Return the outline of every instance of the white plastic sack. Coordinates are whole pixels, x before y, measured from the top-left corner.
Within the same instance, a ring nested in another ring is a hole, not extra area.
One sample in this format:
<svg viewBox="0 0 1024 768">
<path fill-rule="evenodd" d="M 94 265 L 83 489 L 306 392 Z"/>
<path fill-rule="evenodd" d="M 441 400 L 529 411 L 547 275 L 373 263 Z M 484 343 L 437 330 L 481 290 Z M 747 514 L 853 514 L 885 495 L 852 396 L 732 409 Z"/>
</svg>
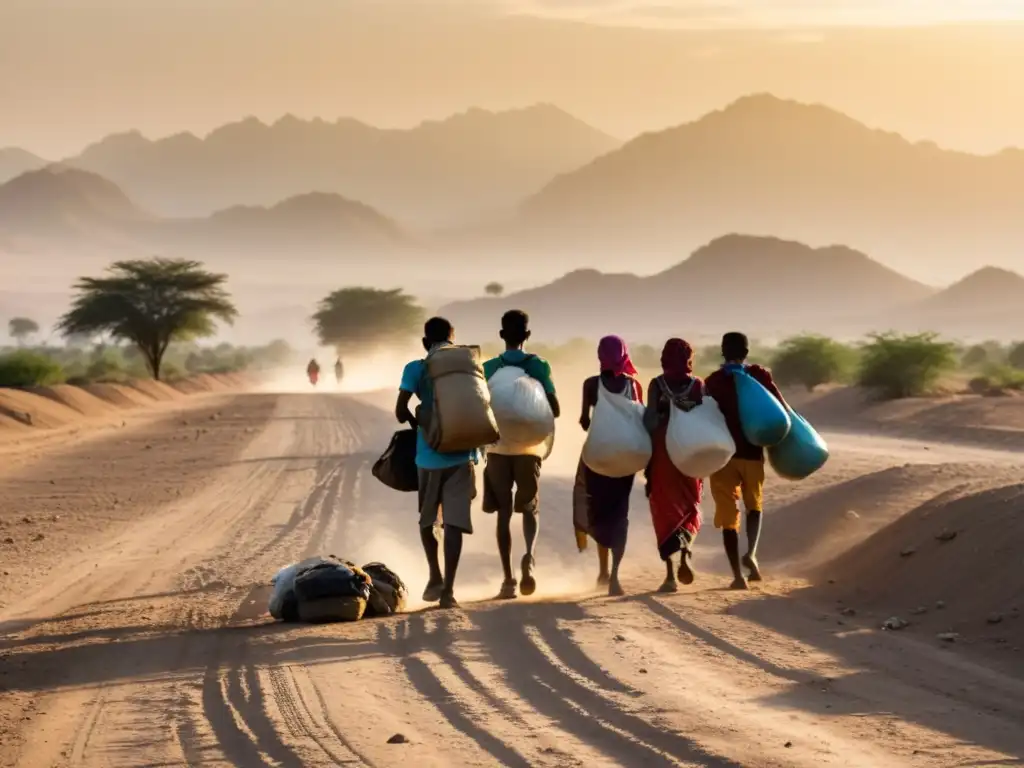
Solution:
<svg viewBox="0 0 1024 768">
<path fill-rule="evenodd" d="M 651 438 L 643 423 L 644 406 L 622 394 L 616 394 L 609 391 L 600 383 L 597 402 L 583 448 L 582 459 L 585 465 L 596 473 L 609 477 L 624 477 L 635 474 L 646 467 L 652 455 Z"/>
<path fill-rule="evenodd" d="M 496 419 L 501 440 L 509 445 L 529 447 L 542 443 L 554 432 L 555 419 L 542 384 L 517 366 L 506 366 L 495 372 L 488 381 L 491 397 L 491 407 Z"/>
<path fill-rule="evenodd" d="M 552 453 L 555 435 L 552 432 L 543 442 L 530 446 L 525 446 L 508 443 L 502 440 L 486 449 L 488 453 L 492 453 L 504 455 L 526 455 L 539 457 L 542 461 L 548 459 Z"/>
<path fill-rule="evenodd" d="M 720 408 L 714 398 L 705 395 L 702 403 L 686 412 L 672 404 L 666 438 L 666 448 L 672 462 L 681 473 L 694 478 L 705 478 L 723 468 L 735 453 L 736 447 Z"/>
</svg>

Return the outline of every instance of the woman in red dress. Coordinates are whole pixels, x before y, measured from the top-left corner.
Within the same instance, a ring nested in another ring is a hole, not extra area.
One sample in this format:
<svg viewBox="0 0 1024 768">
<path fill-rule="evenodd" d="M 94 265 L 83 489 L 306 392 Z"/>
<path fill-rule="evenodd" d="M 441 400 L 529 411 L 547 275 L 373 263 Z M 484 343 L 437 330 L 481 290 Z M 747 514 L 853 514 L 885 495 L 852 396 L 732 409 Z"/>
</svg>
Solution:
<svg viewBox="0 0 1024 768">
<path fill-rule="evenodd" d="M 695 576 L 691 561 L 691 549 L 702 522 L 700 506 L 703 488 L 702 479 L 685 476 L 672 463 L 666 447 L 666 436 L 672 404 L 686 411 L 701 403 L 703 395 L 703 381 L 693 375 L 693 348 L 685 340 L 674 338 L 665 343 L 661 359 L 663 374 L 652 381 L 648 390 L 650 417 L 648 424 L 652 429 L 653 454 L 646 471 L 646 489 L 660 556 L 666 565 L 666 577 L 658 591 L 665 592 L 678 591 L 677 575 L 672 558 L 679 552 L 678 581 L 688 585 L 694 581 Z"/>
</svg>

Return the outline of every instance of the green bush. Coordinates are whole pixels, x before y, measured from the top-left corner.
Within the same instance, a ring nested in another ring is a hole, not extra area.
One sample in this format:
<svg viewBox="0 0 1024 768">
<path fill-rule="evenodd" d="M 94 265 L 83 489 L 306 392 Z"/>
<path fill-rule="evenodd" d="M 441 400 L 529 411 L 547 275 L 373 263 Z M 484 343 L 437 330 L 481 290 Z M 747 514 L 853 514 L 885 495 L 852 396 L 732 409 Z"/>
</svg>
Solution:
<svg viewBox="0 0 1024 768">
<path fill-rule="evenodd" d="M 810 391 L 819 385 L 846 380 L 853 366 L 854 353 L 848 346 L 836 341 L 819 335 L 803 335 L 784 340 L 772 359 L 772 370 L 774 378 L 782 385 L 800 384 Z"/>
<path fill-rule="evenodd" d="M 1024 389 L 1024 371 L 1006 365 L 990 364 L 983 369 L 982 375 L 971 380 L 968 385 L 970 391 L 979 394 L 996 394 L 1010 390 L 1019 390 Z"/>
<path fill-rule="evenodd" d="M 973 370 L 979 370 L 986 366 L 1003 365 L 1007 362 L 1007 349 L 997 341 L 991 340 L 968 347 L 961 352 L 960 361 L 962 367 Z"/>
<path fill-rule="evenodd" d="M 1024 369 L 1024 342 L 1021 342 L 1014 345 L 1009 353 L 1008 362 L 1013 368 L 1020 369 Z"/>
<path fill-rule="evenodd" d="M 858 381 L 862 386 L 877 390 L 882 396 L 892 399 L 925 395 L 933 389 L 942 376 L 956 369 L 957 363 L 954 344 L 939 340 L 936 334 L 928 333 L 906 335 L 886 334 L 873 334 L 869 343 L 864 346 Z"/>
<path fill-rule="evenodd" d="M 965 353 L 961 359 L 961 363 L 965 368 L 974 369 L 979 368 L 991 362 L 989 351 L 984 345 L 978 344 L 969 348 Z"/>
<path fill-rule="evenodd" d="M 37 386 L 47 386 L 62 383 L 65 379 L 64 372 L 60 365 L 45 355 L 27 350 L 21 350 L 0 356 L 0 387 L 15 388 L 21 388 Z"/>
<path fill-rule="evenodd" d="M 123 359 L 115 350 L 100 350 L 95 356 L 91 363 L 87 366 L 83 378 L 88 382 L 113 382 L 122 381 L 128 378 L 128 372 Z"/>
</svg>

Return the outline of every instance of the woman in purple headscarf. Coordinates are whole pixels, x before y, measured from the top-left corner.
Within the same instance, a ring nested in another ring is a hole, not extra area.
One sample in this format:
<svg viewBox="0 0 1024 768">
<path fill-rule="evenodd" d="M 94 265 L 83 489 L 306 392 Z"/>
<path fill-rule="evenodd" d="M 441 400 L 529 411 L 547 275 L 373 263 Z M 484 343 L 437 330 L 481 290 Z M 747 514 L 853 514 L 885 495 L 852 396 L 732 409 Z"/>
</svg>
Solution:
<svg viewBox="0 0 1024 768">
<path fill-rule="evenodd" d="M 573 498 L 574 523 L 577 545 L 581 552 L 586 548 L 588 535 L 598 544 L 599 568 L 598 585 L 608 587 L 608 594 L 615 596 L 625 594 L 617 577 L 627 541 L 629 501 L 635 477 L 612 478 L 598 474 L 585 465 L 581 458 L 576 477 Z M 619 336 L 606 336 L 599 342 L 598 351 L 600 374 L 586 379 L 583 385 L 583 400 L 580 424 L 585 431 L 590 427 L 592 410 L 597 404 L 599 391 L 602 386 L 610 392 L 624 395 L 638 402 L 643 403 L 643 389 L 635 378 L 637 371 L 632 362 L 625 342 Z M 609 572 L 609 552 L 611 556 L 611 568 Z"/>
</svg>

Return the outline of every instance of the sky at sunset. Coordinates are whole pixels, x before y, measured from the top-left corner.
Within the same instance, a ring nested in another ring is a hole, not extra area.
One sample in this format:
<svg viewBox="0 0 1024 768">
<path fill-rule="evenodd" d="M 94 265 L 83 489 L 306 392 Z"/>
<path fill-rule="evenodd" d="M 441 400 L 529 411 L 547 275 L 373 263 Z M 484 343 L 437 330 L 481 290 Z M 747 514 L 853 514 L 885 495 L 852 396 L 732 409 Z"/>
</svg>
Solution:
<svg viewBox="0 0 1024 768">
<path fill-rule="evenodd" d="M 137 129 L 153 139 L 187 130 L 202 135 L 224 123 L 252 115 L 270 123 L 287 114 L 328 119 L 352 117 L 383 127 L 406 127 L 476 107 L 499 110 L 549 102 L 622 139 L 691 120 L 746 94 L 760 92 L 831 105 L 866 123 L 953 148 L 989 153 L 1024 142 L 1024 25 L 1004 20 L 1024 18 L 1024 0 L 774 0 L 160 0 L 0 0 L 0 147 L 17 146 L 53 160 L 73 154 L 107 134 Z"/>
<path fill-rule="evenodd" d="M 698 26 L 762 26 L 867 25 L 889 26 L 977 21 L 1024 20 L 1024 0 L 633 0 L 493 0 L 508 8 L 522 12 L 651 25 Z"/>
</svg>

